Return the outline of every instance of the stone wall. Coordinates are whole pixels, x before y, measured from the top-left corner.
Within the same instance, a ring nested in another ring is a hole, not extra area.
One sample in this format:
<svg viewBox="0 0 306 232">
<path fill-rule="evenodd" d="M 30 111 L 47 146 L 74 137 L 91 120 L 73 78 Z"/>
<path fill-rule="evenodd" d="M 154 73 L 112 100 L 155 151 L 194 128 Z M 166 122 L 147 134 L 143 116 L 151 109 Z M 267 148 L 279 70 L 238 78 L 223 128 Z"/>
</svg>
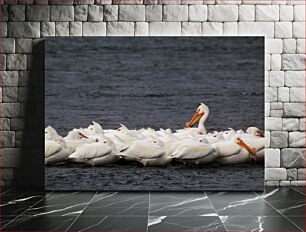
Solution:
<svg viewBox="0 0 306 232">
<path fill-rule="evenodd" d="M 305 11 L 304 0 L 113 0 L 6 0 L 2 0 L 0 22 L 2 37 L 0 47 L 1 86 L 0 91 L 2 120 L 0 125 L 2 146 L 1 151 L 1 172 L 2 178 L 1 185 L 42 186 L 44 174 L 41 150 L 43 146 L 39 141 L 42 136 L 41 129 L 44 123 L 43 112 L 43 72 L 44 66 L 41 40 L 48 36 L 164 36 L 196 36 L 261 35 L 266 36 L 266 65 L 265 80 L 266 84 L 265 97 L 266 132 L 269 142 L 266 152 L 266 170 L 265 177 L 267 185 L 289 185 L 293 186 L 305 184 L 305 158 L 304 154 L 305 136 L 305 107 Z"/>
</svg>

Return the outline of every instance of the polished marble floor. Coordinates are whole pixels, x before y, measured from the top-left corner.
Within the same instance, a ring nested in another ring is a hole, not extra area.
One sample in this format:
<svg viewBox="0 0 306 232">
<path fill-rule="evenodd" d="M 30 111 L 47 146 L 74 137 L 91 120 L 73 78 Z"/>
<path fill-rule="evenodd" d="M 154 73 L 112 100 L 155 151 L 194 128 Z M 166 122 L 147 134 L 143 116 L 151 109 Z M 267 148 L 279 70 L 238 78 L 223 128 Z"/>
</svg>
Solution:
<svg viewBox="0 0 306 232">
<path fill-rule="evenodd" d="M 253 231 L 286 232 L 305 231 L 305 187 L 284 188 L 266 188 L 264 192 L 140 192 L 46 192 L 46 193 L 19 191 L 12 189 L 3 190 L 1 194 L 1 231 L 63 231 L 140 232 L 170 232 L 235 231 Z"/>
</svg>

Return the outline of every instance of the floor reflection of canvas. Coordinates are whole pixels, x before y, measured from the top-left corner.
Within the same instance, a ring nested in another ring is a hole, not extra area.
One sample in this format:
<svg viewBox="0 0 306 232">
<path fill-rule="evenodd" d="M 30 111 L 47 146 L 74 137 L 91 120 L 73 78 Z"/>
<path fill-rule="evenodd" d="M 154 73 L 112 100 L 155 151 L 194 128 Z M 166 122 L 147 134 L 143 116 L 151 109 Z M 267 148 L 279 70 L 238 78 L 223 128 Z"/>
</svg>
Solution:
<svg viewBox="0 0 306 232">
<path fill-rule="evenodd" d="M 45 182 L 46 190 L 154 190 L 158 191 L 187 190 L 262 190 L 264 182 L 264 149 L 265 145 L 264 124 L 264 37 L 95 37 L 65 38 L 47 38 L 45 42 Z"/>
</svg>

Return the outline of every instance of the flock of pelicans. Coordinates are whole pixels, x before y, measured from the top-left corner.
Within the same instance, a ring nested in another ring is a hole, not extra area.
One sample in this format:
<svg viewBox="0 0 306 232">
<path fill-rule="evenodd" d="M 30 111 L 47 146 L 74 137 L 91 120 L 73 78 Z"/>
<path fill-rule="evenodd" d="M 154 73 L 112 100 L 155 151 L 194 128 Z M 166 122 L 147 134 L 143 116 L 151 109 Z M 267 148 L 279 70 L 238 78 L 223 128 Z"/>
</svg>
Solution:
<svg viewBox="0 0 306 232">
<path fill-rule="evenodd" d="M 132 161 L 138 162 L 144 166 L 165 166 L 174 160 L 189 166 L 204 166 L 213 163 L 219 163 L 222 165 L 233 165 L 254 162 L 261 162 L 264 158 L 264 152 L 265 142 L 264 135 L 257 127 L 248 127 L 245 133 L 242 129 L 236 131 L 230 128 L 226 131 L 207 133 L 204 124 L 209 114 L 209 109 L 205 104 L 201 103 L 192 119 L 186 123 L 186 128 L 172 132 L 171 129 L 161 129 L 157 131 L 151 128 L 136 130 L 131 130 L 122 124 L 120 128 L 113 130 L 103 130 L 100 124 L 93 122 L 88 128 L 72 129 L 65 138 L 57 134 L 56 130 L 49 126 L 45 129 L 45 165 L 53 165 L 67 163 L 81 163 L 92 166 L 105 166 L 117 163 L 121 160 Z M 198 121 L 199 121 L 198 128 L 191 128 Z"/>
</svg>

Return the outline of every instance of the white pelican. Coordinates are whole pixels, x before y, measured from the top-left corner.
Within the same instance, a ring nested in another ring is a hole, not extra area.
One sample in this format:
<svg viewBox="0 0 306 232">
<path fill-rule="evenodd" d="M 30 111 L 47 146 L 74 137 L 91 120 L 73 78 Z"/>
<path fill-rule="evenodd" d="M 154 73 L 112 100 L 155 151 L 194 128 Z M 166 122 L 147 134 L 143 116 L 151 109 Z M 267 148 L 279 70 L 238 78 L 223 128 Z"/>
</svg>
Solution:
<svg viewBox="0 0 306 232">
<path fill-rule="evenodd" d="M 59 135 L 58 134 L 54 128 L 50 126 L 49 126 L 45 128 L 45 140 L 50 140 L 55 138 Z"/>
<path fill-rule="evenodd" d="M 71 147 L 73 150 L 73 151 L 78 147 L 86 144 L 98 142 L 102 140 L 102 136 L 90 137 L 89 137 L 82 132 L 85 132 L 81 129 L 75 129 L 71 131 L 70 131 L 66 137 L 64 138 L 67 145 L 67 147 Z"/>
<path fill-rule="evenodd" d="M 178 132 L 174 133 L 177 137 L 182 138 L 190 137 L 194 137 L 207 134 L 204 124 L 209 115 L 209 108 L 203 103 L 202 102 L 198 108 L 197 108 L 196 112 L 190 121 L 185 123 L 188 128 L 186 128 L 181 130 L 177 130 L 177 131 Z M 199 121 L 198 126 L 198 128 L 190 128 L 197 122 Z"/>
<path fill-rule="evenodd" d="M 100 124 L 93 121 L 92 122 L 88 127 L 87 129 L 90 133 L 91 132 L 95 134 L 104 134 L 103 131 L 103 129 L 101 125 Z"/>
<path fill-rule="evenodd" d="M 156 140 L 152 141 L 144 140 L 138 140 L 131 143 L 125 148 L 120 152 L 120 156 L 124 158 L 125 160 L 136 161 L 140 163 L 144 166 L 164 166 L 170 163 L 172 159 L 170 158 L 162 147 L 162 145 L 161 141 Z"/>
<path fill-rule="evenodd" d="M 45 140 L 45 163 L 46 165 L 53 164 L 62 163 L 60 162 L 66 161 L 66 160 L 71 153 L 72 152 L 70 148 L 67 147 L 65 141 L 62 137 L 58 136 L 53 140 Z"/>
<path fill-rule="evenodd" d="M 115 146 L 109 138 L 105 137 L 103 141 L 94 143 L 87 144 L 77 147 L 74 153 L 73 153 L 68 157 L 73 161 L 74 161 L 78 163 L 83 163 L 88 164 L 94 166 L 103 166 L 116 163 L 120 158 L 117 154 Z"/>
</svg>

